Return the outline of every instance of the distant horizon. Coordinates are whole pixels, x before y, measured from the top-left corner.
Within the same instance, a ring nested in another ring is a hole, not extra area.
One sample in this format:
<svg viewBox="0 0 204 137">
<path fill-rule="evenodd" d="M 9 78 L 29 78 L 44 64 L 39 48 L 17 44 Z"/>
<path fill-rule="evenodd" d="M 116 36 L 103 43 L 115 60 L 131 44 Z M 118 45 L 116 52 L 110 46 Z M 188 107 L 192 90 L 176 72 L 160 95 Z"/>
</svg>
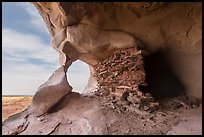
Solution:
<svg viewBox="0 0 204 137">
<path fill-rule="evenodd" d="M 32 96 L 33 97 L 35 95 L 2 95 L 2 97 L 17 97 L 20 96 L 18 97 L 23 96 Z"/>
</svg>

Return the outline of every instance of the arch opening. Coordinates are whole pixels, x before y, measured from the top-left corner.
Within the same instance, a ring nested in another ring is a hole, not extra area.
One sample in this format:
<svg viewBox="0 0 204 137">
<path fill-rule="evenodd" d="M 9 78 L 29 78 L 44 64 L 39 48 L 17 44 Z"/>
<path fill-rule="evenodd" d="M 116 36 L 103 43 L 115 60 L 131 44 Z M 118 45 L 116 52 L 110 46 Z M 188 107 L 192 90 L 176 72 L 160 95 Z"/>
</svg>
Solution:
<svg viewBox="0 0 204 137">
<path fill-rule="evenodd" d="M 79 60 L 78 60 L 74 62 L 73 62 L 71 66 L 69 68 L 67 74 L 67 79 L 69 83 L 72 87 L 73 88 L 72 90 L 73 92 L 77 92 L 81 94 L 83 94 L 86 86 L 87 86 L 90 75 L 90 72 L 89 65 L 84 62 L 83 62 Z"/>
</svg>

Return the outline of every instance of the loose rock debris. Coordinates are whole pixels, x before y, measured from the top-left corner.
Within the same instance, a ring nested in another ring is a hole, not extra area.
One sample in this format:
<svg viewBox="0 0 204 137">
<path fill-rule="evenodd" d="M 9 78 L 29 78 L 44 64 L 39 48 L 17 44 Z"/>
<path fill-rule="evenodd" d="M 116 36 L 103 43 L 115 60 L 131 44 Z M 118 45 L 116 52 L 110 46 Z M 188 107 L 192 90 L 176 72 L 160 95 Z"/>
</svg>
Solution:
<svg viewBox="0 0 204 137">
<path fill-rule="evenodd" d="M 104 102 L 104 105 L 106 105 L 114 109 L 120 107 L 120 111 L 133 110 L 138 110 L 151 112 L 157 109 L 159 105 L 159 101 L 158 103 L 153 96 L 149 93 L 145 93 L 139 90 L 139 86 L 147 86 L 147 83 L 145 81 L 145 75 L 143 58 L 139 49 L 139 51 L 135 48 L 129 48 L 125 49 L 121 49 L 114 52 L 110 57 L 99 63 L 95 66 L 95 72 L 94 76 L 95 76 L 98 82 L 98 91 L 95 92 L 96 95 L 102 97 Z"/>
</svg>

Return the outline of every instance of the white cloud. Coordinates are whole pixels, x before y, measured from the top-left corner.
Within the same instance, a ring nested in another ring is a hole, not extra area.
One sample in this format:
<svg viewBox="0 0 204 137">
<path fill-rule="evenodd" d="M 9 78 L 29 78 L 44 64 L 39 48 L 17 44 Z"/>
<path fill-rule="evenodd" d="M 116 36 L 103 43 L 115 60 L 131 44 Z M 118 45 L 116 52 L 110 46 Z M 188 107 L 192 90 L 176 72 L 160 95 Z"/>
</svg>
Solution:
<svg viewBox="0 0 204 137">
<path fill-rule="evenodd" d="M 12 59 L 12 58 L 16 60 L 16 59 L 20 61 L 20 60 L 24 61 L 27 59 L 37 59 L 40 61 L 51 63 L 56 63 L 58 59 L 58 53 L 47 44 L 43 43 L 43 42 L 40 37 L 37 36 L 32 34 L 27 34 L 19 32 L 13 29 L 7 28 L 3 28 L 2 33 L 2 44 L 3 54 L 11 55 L 10 56 L 10 58 L 4 58 L 3 56 L 3 60 L 6 59 Z"/>
<path fill-rule="evenodd" d="M 23 33 L 11 28 L 2 28 L 2 88 L 2 95 L 34 95 L 40 85 L 44 83 L 59 66 L 58 61 L 58 54 L 55 50 L 50 47 L 50 44 L 46 43 L 41 39 L 44 38 L 30 33 Z M 68 79 L 74 90 L 78 91 L 82 91 L 85 87 L 87 83 L 89 76 L 89 70 L 88 65 L 77 60 L 71 67 L 68 72 Z M 17 4 L 23 7 L 31 17 L 31 20 L 28 21 L 28 25 L 33 25 L 37 31 L 41 31 L 46 32 L 47 30 L 46 26 L 41 17 L 34 6 L 30 3 L 26 3 L 18 2 Z M 43 34 L 48 36 L 48 32 Z"/>
<path fill-rule="evenodd" d="M 33 25 L 31 26 L 34 26 L 36 28 L 40 31 L 48 33 L 48 30 L 43 20 L 43 19 L 38 12 L 34 5 L 29 2 L 18 2 L 16 3 L 19 7 L 20 6 L 25 9 L 28 14 L 29 14 L 31 18 L 32 19 L 28 21 Z"/>
<path fill-rule="evenodd" d="M 58 53 L 48 45 L 42 42 L 41 38 L 33 34 L 29 34 L 21 33 L 15 30 L 8 28 L 3 28 L 2 33 L 2 50 L 3 54 L 2 67 L 2 86 L 3 94 L 12 94 L 16 95 L 27 94 L 34 94 L 38 87 L 46 81 L 55 70 L 59 67 L 58 62 Z M 44 62 L 45 63 L 37 63 L 32 61 L 32 60 Z"/>
<path fill-rule="evenodd" d="M 56 68 L 48 69 L 47 68 L 46 64 L 44 65 L 39 65 L 27 63 L 20 63 L 20 64 L 17 62 L 3 62 L 2 77 L 2 94 L 5 95 L 35 95 L 33 94 L 37 91 L 38 87 L 46 81 L 57 67 Z"/>
<path fill-rule="evenodd" d="M 16 95 L 25 94 L 34 94 L 39 86 L 45 82 L 55 70 L 59 67 L 58 62 L 58 53 L 48 45 L 44 44 L 41 39 L 41 38 L 35 35 L 22 33 L 12 29 L 8 28 L 3 28 L 2 33 L 2 39 L 3 65 L 2 63 L 3 71 L 3 79 L 2 77 L 3 85 L 3 94 L 18 94 Z M 68 80 L 74 91 L 82 92 L 87 84 L 89 77 L 89 69 L 88 65 L 80 61 L 76 61 L 71 66 L 68 71 Z M 44 62 L 45 64 L 32 62 L 30 59 L 33 59 Z"/>
</svg>

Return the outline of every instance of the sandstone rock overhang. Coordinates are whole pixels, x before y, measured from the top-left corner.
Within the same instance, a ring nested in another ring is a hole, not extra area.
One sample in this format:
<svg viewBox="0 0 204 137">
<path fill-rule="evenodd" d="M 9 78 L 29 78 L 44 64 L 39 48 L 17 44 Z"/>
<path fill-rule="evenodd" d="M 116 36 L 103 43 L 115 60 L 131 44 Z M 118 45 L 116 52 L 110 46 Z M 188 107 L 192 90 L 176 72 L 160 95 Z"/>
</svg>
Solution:
<svg viewBox="0 0 204 137">
<path fill-rule="evenodd" d="M 101 94 L 107 96 L 111 94 L 117 95 L 113 100 L 119 96 L 119 100 L 128 101 L 133 103 L 143 102 L 147 105 L 137 107 L 153 111 L 159 105 L 150 95 L 140 92 L 138 86 L 145 85 L 145 74 L 143 58 L 147 57 L 155 53 L 160 52 L 164 54 L 166 59 L 169 63 L 173 73 L 177 76 L 185 88 L 187 94 L 201 99 L 201 74 L 202 36 L 201 31 L 202 7 L 201 3 L 197 2 L 180 3 L 174 2 L 169 3 L 159 2 L 126 2 L 128 3 L 112 2 L 109 3 L 103 2 L 86 3 L 82 2 L 33 2 L 33 3 L 43 18 L 49 30 L 52 40 L 52 46 L 59 54 L 59 64 L 60 66 L 46 82 L 40 86 L 33 98 L 32 104 L 21 116 L 27 118 L 28 115 L 33 114 L 38 117 L 45 115 L 56 109 L 55 106 L 66 96 L 71 94 L 72 89 L 67 80 L 67 71 L 73 61 L 80 60 L 85 62 L 90 65 L 91 74 L 88 86 L 90 86 L 85 92 L 86 95 L 91 95 L 91 92 L 97 90 L 99 95 Z M 27 125 L 24 120 L 24 126 L 16 131 L 23 132 Z M 101 68 L 105 66 L 105 71 L 101 72 Z M 5 123 L 9 124 L 8 119 Z M 142 66 L 138 67 L 139 63 Z"/>
<path fill-rule="evenodd" d="M 194 96 L 201 97 L 201 46 L 202 35 L 201 34 L 201 3 L 186 3 L 144 2 L 128 2 L 124 3 L 118 2 L 95 2 L 91 3 L 77 2 L 32 2 L 36 7 L 43 18 L 50 32 L 52 39 L 52 46 L 59 54 L 59 65 L 68 68 L 69 61 L 81 60 L 89 64 L 92 71 L 94 71 L 93 65 L 94 66 L 113 54 L 115 50 L 134 47 L 138 50 L 141 50 L 144 57 L 160 52 L 164 53 L 166 59 L 169 63 L 172 70 L 181 82 L 188 94 Z M 94 72 L 91 72 L 90 82 L 97 83 L 92 76 Z M 89 83 L 88 85 L 94 85 Z"/>
</svg>

